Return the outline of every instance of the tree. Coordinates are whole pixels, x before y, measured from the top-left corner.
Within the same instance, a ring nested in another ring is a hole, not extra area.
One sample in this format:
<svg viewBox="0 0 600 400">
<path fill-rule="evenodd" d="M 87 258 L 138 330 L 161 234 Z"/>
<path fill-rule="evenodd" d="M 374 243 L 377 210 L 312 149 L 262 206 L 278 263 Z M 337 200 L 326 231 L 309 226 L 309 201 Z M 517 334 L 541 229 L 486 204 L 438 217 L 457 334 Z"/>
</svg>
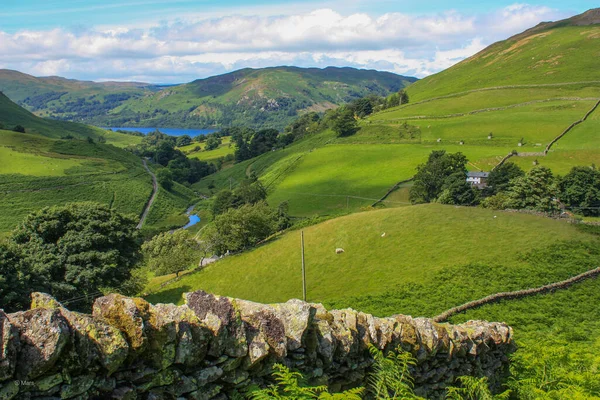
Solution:
<svg viewBox="0 0 600 400">
<path fill-rule="evenodd" d="M 225 189 L 217 193 L 213 201 L 211 209 L 214 217 L 221 214 L 232 208 L 238 208 L 243 205 L 248 204 L 255 204 L 265 200 L 267 196 L 266 190 L 257 178 L 244 180 L 234 191 Z"/>
<path fill-rule="evenodd" d="M 20 125 L 16 125 L 12 130 L 15 132 L 21 133 L 25 133 L 26 131 L 24 127 Z"/>
<path fill-rule="evenodd" d="M 281 136 L 285 137 L 291 134 L 291 140 L 287 138 L 285 139 L 279 139 L 279 142 L 285 141 L 286 143 L 284 145 L 288 144 L 308 134 L 314 133 L 319 130 L 320 120 L 320 116 L 315 112 L 309 112 L 302 115 L 296 119 L 289 125 L 285 129 L 286 134 Z"/>
<path fill-rule="evenodd" d="M 250 180 L 248 179 L 243 181 L 235 190 L 234 193 L 236 197 L 235 205 L 238 206 L 244 204 L 255 204 L 266 199 L 267 195 L 266 190 L 260 181 L 256 180 Z"/>
<path fill-rule="evenodd" d="M 517 165 L 511 162 L 507 162 L 491 171 L 488 177 L 487 182 L 486 194 L 490 195 L 497 194 L 498 192 L 506 190 L 509 186 L 510 181 L 516 178 L 524 176 L 525 172 Z"/>
<path fill-rule="evenodd" d="M 60 300 L 77 297 L 82 299 L 75 307 L 84 309 L 90 306 L 94 297 L 108 290 L 117 290 L 131 277 L 132 271 L 141 258 L 136 218 L 123 215 L 102 204 L 88 202 L 84 203 L 72 203 L 62 206 L 46 207 L 29 215 L 12 233 L 9 239 L 9 243 L 20 260 L 20 269 L 28 293 L 39 291 L 48 293 Z"/>
<path fill-rule="evenodd" d="M 213 199 L 211 207 L 211 212 L 215 217 L 225 212 L 231 208 L 233 208 L 236 201 L 233 191 L 225 189 L 218 192 Z"/>
<path fill-rule="evenodd" d="M 157 177 L 157 181 L 165 190 L 169 191 L 172 189 L 173 185 L 173 176 L 172 172 L 168 169 L 164 168 L 158 171 L 156 175 Z"/>
<path fill-rule="evenodd" d="M 147 242 L 142 245 L 142 250 L 146 264 L 150 270 L 155 272 L 158 275 L 164 275 L 174 273 L 178 276 L 180 272 L 189 268 L 191 264 L 198 260 L 201 254 L 198 242 L 185 230 L 178 230 L 172 233 L 168 232 L 160 233 Z"/>
<path fill-rule="evenodd" d="M 400 101 L 400 105 L 408 104 L 409 102 L 409 97 L 408 93 L 404 90 L 401 90 L 399 93 Z"/>
<path fill-rule="evenodd" d="M 588 167 L 579 166 L 572 168 L 568 174 L 560 180 L 558 187 L 560 200 L 567 206 L 574 209 L 574 211 L 582 214 L 586 216 L 600 216 L 600 172 L 594 166 Z"/>
<path fill-rule="evenodd" d="M 469 206 L 476 205 L 479 201 L 479 191 L 472 185 L 466 181 L 466 175 L 462 172 L 457 172 L 447 177 L 442 187 L 442 191 L 437 201 L 442 204 L 463 205 Z"/>
<path fill-rule="evenodd" d="M 410 192 L 410 199 L 413 204 L 418 203 L 426 203 L 434 201 L 440 196 L 447 178 L 451 175 L 457 173 L 462 173 L 465 177 L 467 158 L 461 153 L 446 153 L 445 150 L 434 151 L 430 154 L 426 163 L 417 166 L 417 172 L 414 178 L 414 184 Z"/>
<path fill-rule="evenodd" d="M 156 147 L 154 151 L 154 161 L 159 164 L 163 166 L 167 166 L 170 160 L 174 159 L 179 152 L 174 148 L 174 144 L 170 141 L 161 141 Z"/>
<path fill-rule="evenodd" d="M 224 213 L 216 217 L 213 224 L 208 227 L 205 236 L 206 240 L 218 255 L 222 255 L 228 251 L 239 251 L 255 245 L 260 241 L 265 239 L 277 231 L 279 224 L 280 217 L 279 212 L 268 207 L 266 203 L 261 202 L 253 205 L 244 205 L 236 209 L 230 209 Z"/>
<path fill-rule="evenodd" d="M 222 142 L 221 138 L 211 135 L 206 141 L 205 150 L 208 151 L 217 149 L 221 144 Z"/>
<path fill-rule="evenodd" d="M 26 277 L 24 275 L 20 264 L 20 260 L 12 249 L 6 244 L 0 243 L 0 307 L 7 311 L 15 311 L 28 308 L 29 298 L 25 284 Z"/>
<path fill-rule="evenodd" d="M 338 137 L 352 136 L 358 130 L 357 123 L 354 117 L 354 111 L 348 108 L 340 110 L 333 120 L 333 124 L 332 128 Z"/>
<path fill-rule="evenodd" d="M 356 100 L 352 103 L 350 107 L 359 118 L 364 118 L 369 115 L 373 113 L 373 106 L 369 98 L 362 98 Z"/>
<path fill-rule="evenodd" d="M 247 142 L 244 137 L 241 135 L 236 138 L 236 149 L 234 153 L 236 163 L 237 162 L 241 162 L 252 158 L 252 154 L 250 150 Z"/>
<path fill-rule="evenodd" d="M 270 151 L 276 146 L 279 133 L 276 129 L 262 129 L 255 133 L 252 137 L 249 147 L 252 157 L 255 157 L 262 154 Z"/>
<path fill-rule="evenodd" d="M 400 95 L 397 93 L 395 93 L 391 95 L 386 99 L 385 107 L 388 108 L 395 107 L 399 105 L 400 105 L 400 100 L 401 102 Z"/>
<path fill-rule="evenodd" d="M 176 145 L 179 147 L 181 147 L 189 145 L 192 143 L 192 140 L 190 136 L 188 135 L 183 135 L 176 138 Z"/>
<path fill-rule="evenodd" d="M 528 209 L 545 212 L 554 212 L 558 211 L 557 194 L 557 189 L 554 177 L 550 169 L 543 166 L 536 166 L 529 171 L 526 175 L 512 180 L 509 188 L 506 193 L 507 198 L 505 204 L 506 208 L 523 209 Z"/>
</svg>

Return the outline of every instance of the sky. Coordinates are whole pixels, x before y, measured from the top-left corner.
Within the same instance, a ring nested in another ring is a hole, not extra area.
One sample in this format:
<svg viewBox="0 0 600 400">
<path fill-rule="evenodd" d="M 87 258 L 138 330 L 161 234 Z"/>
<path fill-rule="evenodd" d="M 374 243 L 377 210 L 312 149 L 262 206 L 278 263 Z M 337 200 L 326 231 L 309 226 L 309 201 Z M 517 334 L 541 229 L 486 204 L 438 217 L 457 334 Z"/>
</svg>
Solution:
<svg viewBox="0 0 600 400">
<path fill-rule="evenodd" d="M 451 2 L 438 0 L 333 0 L 329 1 L 233 0 L 210 1 L 206 0 L 2 0 L 0 11 L 0 68 L 12 69 L 37 76 L 55 75 L 75 79 L 102 81 L 113 80 L 158 83 L 182 83 L 247 67 L 256 68 L 283 65 L 307 67 L 346 66 L 387 71 L 421 78 L 440 71 L 474 54 L 496 41 L 504 39 L 544 21 L 557 20 L 581 13 L 598 5 L 589 0 L 530 0 L 526 2 L 473 0 L 455 0 Z"/>
</svg>

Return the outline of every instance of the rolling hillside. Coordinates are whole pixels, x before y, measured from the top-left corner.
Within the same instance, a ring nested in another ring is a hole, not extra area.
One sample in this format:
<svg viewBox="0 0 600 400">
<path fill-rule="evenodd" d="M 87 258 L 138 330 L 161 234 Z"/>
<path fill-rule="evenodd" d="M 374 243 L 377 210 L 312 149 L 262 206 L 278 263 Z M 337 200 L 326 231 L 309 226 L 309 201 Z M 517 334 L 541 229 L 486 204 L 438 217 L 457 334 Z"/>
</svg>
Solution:
<svg viewBox="0 0 600 400">
<path fill-rule="evenodd" d="M 503 41 L 497 42 L 473 56 L 444 71 L 421 80 L 410 88 L 409 93 L 413 101 L 418 101 L 471 90 L 479 90 L 501 86 L 524 85 L 549 85 L 557 89 L 566 88 L 583 83 L 600 83 L 600 58 L 599 54 L 600 28 L 600 9 L 592 9 L 585 13 L 562 21 L 542 23 L 537 26 Z"/>
<path fill-rule="evenodd" d="M 0 95 L 0 150 L 0 237 L 11 230 L 30 212 L 48 206 L 77 201 L 93 201 L 107 204 L 123 213 L 140 215 L 152 191 L 151 176 L 144 170 L 140 159 L 132 154 L 119 148 L 139 142 L 140 138 L 79 124 L 42 119 L 13 103 L 5 95 Z M 148 217 L 146 228 L 152 229 L 183 225 L 187 219 L 183 214 L 195 196 L 189 189 L 176 184 L 172 194 L 159 190 L 159 196 Z M 10 131 L 16 124 L 25 127 L 26 133 Z M 97 141 L 102 137 L 106 139 L 106 145 Z"/>
<path fill-rule="evenodd" d="M 10 98 L 40 115 L 61 119 L 86 122 L 99 126 L 145 126 L 201 128 L 236 125 L 283 128 L 299 114 L 309 111 L 323 111 L 371 93 L 386 95 L 405 87 L 417 79 L 384 72 L 346 68 L 316 68 L 276 67 L 260 69 L 245 69 L 176 86 L 161 87 L 140 83 L 100 83 L 75 81 L 62 78 L 38 78 L 12 71 L 0 71 L 0 87 Z"/>
<path fill-rule="evenodd" d="M 206 194 L 240 181 L 251 172 L 257 173 L 269 191 L 269 201 L 273 206 L 287 200 L 292 215 L 301 217 L 342 214 L 360 210 L 381 197 L 396 183 L 410 178 L 432 150 L 461 151 L 469 158 L 469 170 L 490 170 L 504 157 L 514 151 L 519 155 L 510 159 L 528 171 L 535 163 L 550 167 L 557 174 L 566 174 L 574 165 L 588 165 L 600 163 L 600 74 L 600 57 L 589 57 L 600 52 L 600 25 L 596 23 L 597 9 L 564 21 L 544 24 L 505 41 L 494 44 L 477 55 L 447 70 L 417 82 L 407 88 L 411 103 L 373 114 L 359 122 L 360 130 L 353 136 L 341 138 L 326 130 L 285 148 L 236 165 L 196 184 L 196 189 Z M 388 198 L 387 206 L 406 206 L 406 188 Z M 568 54 L 550 64 L 537 62 L 568 49 Z M 586 120 L 567 131 L 571 125 L 587 116 Z M 502 49 L 509 49 L 519 43 L 510 53 L 500 54 Z"/>
<path fill-rule="evenodd" d="M 11 129 L 16 126 L 19 125 L 25 128 L 27 133 L 37 134 L 51 138 L 62 138 L 70 136 L 79 139 L 85 139 L 90 138 L 96 140 L 102 136 L 109 143 L 119 147 L 124 147 L 130 144 L 140 143 L 141 139 L 135 136 L 122 134 L 82 124 L 52 120 L 38 117 L 25 109 L 12 102 L 7 96 L 0 92 L 0 124 L 6 129 Z"/>
</svg>

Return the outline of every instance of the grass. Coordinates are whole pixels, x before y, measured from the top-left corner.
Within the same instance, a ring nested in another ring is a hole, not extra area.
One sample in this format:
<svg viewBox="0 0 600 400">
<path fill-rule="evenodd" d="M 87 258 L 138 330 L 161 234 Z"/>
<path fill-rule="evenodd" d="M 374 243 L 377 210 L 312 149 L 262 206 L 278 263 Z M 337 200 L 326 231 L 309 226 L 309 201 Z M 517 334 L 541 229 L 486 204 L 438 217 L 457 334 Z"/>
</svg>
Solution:
<svg viewBox="0 0 600 400">
<path fill-rule="evenodd" d="M 594 236 L 579 231 L 576 227 L 562 222 L 524 214 L 502 213 L 476 208 L 461 208 L 431 204 L 357 213 L 305 228 L 308 295 L 310 301 L 340 304 L 357 307 L 360 303 L 347 300 L 350 296 L 368 295 L 372 296 L 383 295 L 401 284 L 427 283 L 446 268 L 458 267 L 474 263 L 510 271 L 519 271 L 529 266 L 528 261 L 520 255 L 551 244 L 569 240 L 594 241 Z M 208 267 L 204 271 L 190 275 L 148 298 L 154 302 L 180 302 L 183 291 L 202 289 L 215 293 L 262 302 L 280 302 L 301 296 L 299 262 L 298 231 L 291 231 L 263 246 L 237 256 L 232 256 Z M 335 253 L 335 248 L 343 248 L 346 252 L 340 255 Z"/>
<path fill-rule="evenodd" d="M 443 119 L 423 119 L 406 121 L 410 125 L 417 126 L 421 131 L 421 143 L 436 142 L 439 137 L 444 142 L 456 143 L 462 140 L 467 144 L 475 144 L 487 146 L 506 146 L 516 148 L 521 138 L 525 139 L 525 145 L 519 151 L 533 151 L 537 147 L 542 148 L 565 129 L 573 122 L 583 117 L 596 101 L 549 101 L 549 102 L 534 104 L 516 108 Z M 394 117 L 394 113 L 387 113 L 383 115 L 376 114 L 371 120 L 377 120 L 383 117 Z M 486 139 L 489 133 L 494 133 L 491 140 Z M 405 121 L 394 121 L 400 125 Z M 390 118 L 387 122 L 394 122 Z"/>
<path fill-rule="evenodd" d="M 188 218 L 185 213 L 188 207 L 193 204 L 195 197 L 194 193 L 190 191 L 187 187 L 175 182 L 170 192 L 159 186 L 159 191 L 156 199 L 148 215 L 147 224 L 154 229 L 165 230 L 183 226 L 188 222 Z"/>
<path fill-rule="evenodd" d="M 26 128 L 27 133 L 0 130 L 0 158 L 4 161 L 0 166 L 0 233 L 4 235 L 11 230 L 30 212 L 48 206 L 79 201 L 94 201 L 106 204 L 120 212 L 140 216 L 152 191 L 151 177 L 143 168 L 139 158 L 120 148 L 139 142 L 142 138 L 103 130 L 85 125 L 41 119 L 10 101 L 0 93 L 0 122 L 7 126 L 20 124 Z M 160 193 L 144 227 L 149 231 L 185 224 L 187 219 L 184 214 L 186 207 L 194 201 L 195 193 L 177 183 L 172 193 Z M 105 137 L 107 144 L 97 143 L 100 136 Z M 68 140 L 59 139 L 70 135 Z"/>
<path fill-rule="evenodd" d="M 567 99 L 586 99 L 598 97 L 600 82 L 583 85 L 568 85 L 553 87 L 505 88 L 485 91 L 463 92 L 452 94 L 445 98 L 439 98 L 434 101 L 412 102 L 402 106 L 389 109 L 377 114 L 378 119 L 386 120 L 398 118 L 405 118 L 410 119 L 416 116 L 445 116 L 462 113 L 467 113 L 477 110 L 483 110 L 493 108 L 518 108 L 526 105 L 531 102 L 536 102 L 540 104 L 552 99 L 562 100 Z"/>
<path fill-rule="evenodd" d="M 547 166 L 552 169 L 555 174 L 566 175 L 574 165 L 590 165 L 594 164 L 598 165 L 600 161 L 600 124 L 600 110 L 596 110 L 585 122 L 577 126 L 555 144 L 546 157 L 514 157 L 510 160 L 527 169 L 531 168 L 535 159 L 541 165 Z"/>
<path fill-rule="evenodd" d="M 493 45 L 472 57 L 439 73 L 417 82 L 409 87 L 408 92 L 413 102 L 425 99 L 481 88 L 512 85 L 553 84 L 568 82 L 600 81 L 600 71 L 596 57 L 588 56 L 597 53 L 600 27 L 596 26 L 565 26 L 549 30 L 520 35 Z"/>
<path fill-rule="evenodd" d="M 316 214 L 328 214 L 344 211 L 347 205 L 349 209 L 355 211 L 369 205 L 386 193 L 388 189 L 398 182 L 410 178 L 415 174 L 417 165 L 426 161 L 428 155 L 432 150 L 445 149 L 450 152 L 462 151 L 473 162 L 472 169 L 488 169 L 501 156 L 509 152 L 509 148 L 476 146 L 436 145 L 423 146 L 409 145 L 332 145 L 319 148 L 302 156 L 269 195 L 268 200 L 270 204 L 275 205 L 288 200 L 290 214 L 296 216 L 310 216 Z"/>
<path fill-rule="evenodd" d="M 283 150 L 268 153 L 215 174 L 194 185 L 194 189 L 209 195 L 221 189 L 236 186 L 251 172 L 257 173 L 269 192 L 268 202 L 274 206 L 287 200 L 291 215 L 302 217 L 317 215 L 337 215 L 361 210 L 383 196 L 392 185 L 414 175 L 417 165 L 425 161 L 430 151 L 443 149 L 449 152 L 462 152 L 469 158 L 469 170 L 491 170 L 503 156 L 516 149 L 522 152 L 541 152 L 547 144 L 573 122 L 581 118 L 595 102 L 590 100 L 551 100 L 518 107 L 449 118 L 436 118 L 412 120 L 401 120 L 396 118 L 393 110 L 373 115 L 368 121 L 361 121 L 360 129 L 355 135 L 345 138 L 336 138 L 332 132 L 325 131 L 303 140 Z M 596 111 L 586 123 L 580 125 L 557 143 L 547 157 L 521 157 L 513 159 L 527 170 L 531 168 L 534 160 L 553 169 L 556 174 L 565 174 L 575 165 L 588 165 L 598 160 Z M 408 190 L 404 189 L 401 202 L 406 200 Z M 494 135 L 490 141 L 487 137 L 491 131 Z M 517 146 L 523 137 L 523 146 Z M 522 91 L 525 96 L 531 91 Z"/>
<path fill-rule="evenodd" d="M 189 158 L 196 158 L 203 161 L 211 162 L 215 161 L 220 158 L 234 153 L 235 147 L 231 142 L 231 137 L 227 136 L 222 138 L 222 143 L 217 149 L 211 150 L 205 150 L 205 143 L 194 143 L 190 145 L 178 148 L 185 153 Z M 195 151 L 196 147 L 201 149 L 199 151 Z"/>
<path fill-rule="evenodd" d="M 108 144 L 113 144 L 118 147 L 125 147 L 131 144 L 139 143 L 142 140 L 133 136 L 104 130 L 96 127 L 82 124 L 41 118 L 14 103 L 0 92 L 0 122 L 4 127 L 9 128 L 20 125 L 25 128 L 27 133 L 58 139 L 69 136 L 79 139 L 84 139 L 91 138 L 97 141 L 102 136 Z"/>
</svg>

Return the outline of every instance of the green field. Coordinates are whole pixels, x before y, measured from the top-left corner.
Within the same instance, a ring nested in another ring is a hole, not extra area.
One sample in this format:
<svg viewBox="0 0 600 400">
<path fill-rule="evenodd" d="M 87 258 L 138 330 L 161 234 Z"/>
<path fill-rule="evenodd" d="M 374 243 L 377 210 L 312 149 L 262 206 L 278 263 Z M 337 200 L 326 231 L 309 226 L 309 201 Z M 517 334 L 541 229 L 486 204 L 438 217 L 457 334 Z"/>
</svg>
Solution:
<svg viewBox="0 0 600 400">
<path fill-rule="evenodd" d="M 82 125 L 42 119 L 24 110 L 0 94 L 0 122 L 5 126 L 20 124 L 26 128 L 27 133 L 0 130 L 0 188 L 0 235 L 4 236 L 11 230 L 28 214 L 43 207 L 79 201 L 93 201 L 103 203 L 121 212 L 137 216 L 141 214 L 151 194 L 152 186 L 150 175 L 145 171 L 139 158 L 119 148 L 141 141 L 138 137 L 106 131 Z M 185 208 L 194 201 L 194 195 L 188 188 L 177 186 L 173 193 L 160 193 L 144 228 L 150 230 L 182 225 L 186 223 Z M 108 144 L 96 143 L 99 136 L 105 136 Z M 72 136 L 67 140 L 59 139 L 66 136 Z M 94 139 L 90 143 L 88 137 Z"/>
<path fill-rule="evenodd" d="M 336 138 L 332 132 L 325 131 L 302 140 L 285 149 L 269 153 L 237 165 L 206 178 L 193 187 L 206 194 L 212 194 L 217 190 L 237 185 L 251 172 L 256 172 L 269 191 L 268 201 L 274 206 L 287 200 L 290 212 L 293 216 L 333 215 L 360 210 L 382 196 L 397 182 L 413 177 L 417 165 L 424 162 L 431 151 L 443 149 L 449 152 L 462 152 L 469 158 L 469 170 L 490 170 L 506 155 L 514 150 L 524 154 L 542 152 L 547 144 L 590 110 L 597 100 L 565 100 L 561 93 L 554 89 L 551 93 L 547 92 L 540 95 L 545 101 L 523 104 L 524 96 L 533 95 L 536 91 L 520 90 L 515 107 L 506 107 L 507 97 L 501 100 L 506 103 L 499 109 L 471 113 L 469 108 L 481 103 L 480 99 L 458 102 L 451 106 L 465 114 L 448 117 L 422 116 L 417 119 L 406 119 L 408 105 L 375 114 L 360 123 L 360 130 L 350 137 Z M 574 166 L 600 162 L 597 109 L 585 123 L 579 125 L 553 146 L 548 156 L 523 156 L 512 159 L 527 171 L 536 161 L 553 169 L 556 174 L 565 174 Z M 588 96 L 599 88 L 579 87 L 577 93 Z M 554 99 L 544 97 L 553 94 L 562 96 Z M 435 105 L 437 100 L 422 105 Z"/>
<path fill-rule="evenodd" d="M 213 162 L 220 158 L 234 153 L 236 147 L 231 142 L 231 137 L 227 136 L 222 138 L 222 142 L 220 146 L 216 149 L 212 150 L 205 150 L 205 143 L 193 143 L 190 145 L 178 148 L 185 153 L 187 157 L 192 158 L 196 158 L 200 160 L 209 162 Z M 201 150 L 194 150 L 198 148 Z"/>
<path fill-rule="evenodd" d="M 328 221 L 305 229 L 307 273 L 309 300 L 317 302 L 327 302 L 367 293 L 373 296 L 384 293 L 400 284 L 426 282 L 444 268 L 475 263 L 501 269 L 519 271 L 531 267 L 520 254 L 567 240 L 591 240 L 598 244 L 598 239 L 578 231 L 576 227 L 563 222 L 527 215 L 498 212 L 482 209 L 446 206 L 432 204 L 358 213 Z M 215 293 L 263 302 L 281 302 L 301 295 L 300 270 L 299 231 L 291 231 L 263 246 L 240 255 L 227 258 L 166 288 L 164 292 L 149 297 L 153 301 L 168 301 L 181 302 L 180 296 L 184 291 L 204 289 Z M 343 248 L 346 253 L 339 255 L 335 253 L 335 248 Z"/>
</svg>

